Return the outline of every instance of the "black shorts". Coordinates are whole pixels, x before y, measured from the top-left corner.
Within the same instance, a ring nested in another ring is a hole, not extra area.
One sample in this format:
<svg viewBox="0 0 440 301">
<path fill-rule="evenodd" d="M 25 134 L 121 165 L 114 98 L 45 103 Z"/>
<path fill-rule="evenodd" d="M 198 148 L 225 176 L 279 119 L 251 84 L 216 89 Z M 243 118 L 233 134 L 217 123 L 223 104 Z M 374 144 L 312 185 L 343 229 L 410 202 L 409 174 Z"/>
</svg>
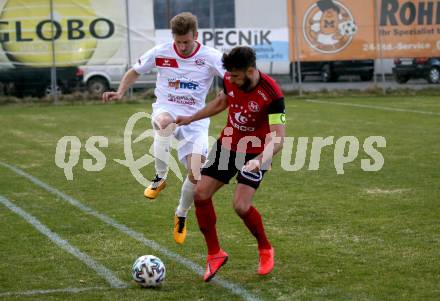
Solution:
<svg viewBox="0 0 440 301">
<path fill-rule="evenodd" d="M 247 172 L 243 170 L 245 163 L 259 155 L 257 154 L 245 154 L 236 152 L 222 147 L 220 141 L 218 140 L 211 149 L 206 162 L 202 168 L 201 174 L 211 177 L 225 184 L 228 184 L 231 178 L 238 174 L 236 178 L 237 182 L 257 189 L 262 181 L 264 174 L 266 170 L 262 170 L 257 172 Z"/>
</svg>

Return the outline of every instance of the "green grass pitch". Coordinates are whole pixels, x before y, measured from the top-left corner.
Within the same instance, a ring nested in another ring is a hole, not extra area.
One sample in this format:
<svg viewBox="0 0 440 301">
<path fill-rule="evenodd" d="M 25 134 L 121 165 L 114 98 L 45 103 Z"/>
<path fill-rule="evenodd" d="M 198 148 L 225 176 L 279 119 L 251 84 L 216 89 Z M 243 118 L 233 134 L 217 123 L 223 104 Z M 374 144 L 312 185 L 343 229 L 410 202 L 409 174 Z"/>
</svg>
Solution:
<svg viewBox="0 0 440 301">
<path fill-rule="evenodd" d="M 262 214 L 268 236 L 276 250 L 276 267 L 270 275 L 262 278 L 256 274 L 258 260 L 256 242 L 231 207 L 234 183 L 223 188 L 214 198 L 217 214 L 218 233 L 222 246 L 230 255 L 230 261 L 218 273 L 221 278 L 239 287 L 260 300 L 439 300 L 440 289 L 440 98 L 426 96 L 412 97 L 360 97 L 314 98 L 318 103 L 289 96 L 286 100 L 287 118 L 287 136 L 294 137 L 293 156 L 298 137 L 310 137 L 304 167 L 297 171 L 286 171 L 281 167 L 279 154 L 255 196 L 254 204 Z M 242 296 L 218 284 L 203 282 L 201 277 L 181 263 L 155 251 L 115 228 L 69 204 L 9 169 L 0 165 L 0 194 L 36 218 L 55 233 L 111 271 L 128 286 L 124 289 L 112 288 L 102 277 L 75 257 L 61 249 L 22 218 L 0 204 L 0 300 L 243 300 Z M 156 242 L 168 250 L 204 267 L 206 251 L 203 238 L 198 229 L 193 209 L 189 215 L 188 241 L 182 246 L 176 245 L 172 237 L 173 217 L 181 182 L 171 173 L 168 186 L 154 203 L 143 199 L 143 188 L 126 168 L 113 160 L 124 159 L 124 127 L 129 117 L 136 112 L 151 112 L 150 102 L 136 104 L 29 106 L 0 106 L 0 161 L 17 167 L 88 206 Z M 358 158 L 344 166 L 345 174 L 337 175 L 334 163 L 335 143 L 322 149 L 318 170 L 308 170 L 312 138 L 334 136 L 334 141 L 343 136 L 355 136 L 360 144 Z M 131 280 L 131 266 L 137 256 L 153 253 L 163 260 L 167 268 L 166 281 L 160 289 L 140 289 Z M 55 151 L 58 140 L 64 136 L 78 136 L 82 145 L 78 163 L 73 169 L 73 181 L 65 180 L 64 171 L 55 165 Z M 90 136 L 104 136 L 108 138 L 108 147 L 100 149 L 106 157 L 105 169 L 97 172 L 84 171 L 83 160 L 92 158 L 83 147 Z M 387 148 L 377 148 L 384 158 L 383 168 L 375 173 L 361 170 L 361 160 L 370 158 L 361 146 L 368 136 L 384 136 Z M 151 145 L 152 138 L 133 144 L 134 158 L 140 158 Z M 225 113 L 212 119 L 210 134 L 215 138 L 225 123 Z M 134 137 L 152 126 L 145 119 L 136 125 Z M 148 179 L 154 175 L 152 163 L 141 170 Z M 64 289 L 86 289 L 82 291 L 51 291 Z"/>
</svg>

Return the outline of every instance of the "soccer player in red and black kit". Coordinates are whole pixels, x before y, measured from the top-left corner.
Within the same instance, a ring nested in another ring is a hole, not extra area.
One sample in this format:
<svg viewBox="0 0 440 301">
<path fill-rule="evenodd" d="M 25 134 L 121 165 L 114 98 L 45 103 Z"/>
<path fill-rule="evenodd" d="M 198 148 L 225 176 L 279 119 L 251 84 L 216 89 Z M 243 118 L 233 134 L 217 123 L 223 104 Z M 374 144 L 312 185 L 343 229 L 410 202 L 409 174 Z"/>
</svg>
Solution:
<svg viewBox="0 0 440 301">
<path fill-rule="evenodd" d="M 223 65 L 227 71 L 224 78 L 224 90 L 220 92 L 214 100 L 210 102 L 201 110 L 191 116 L 178 116 L 175 122 L 179 125 L 185 125 L 197 120 L 212 116 L 228 108 L 228 118 L 226 127 L 222 131 L 221 136 L 209 154 L 208 159 L 201 172 L 202 176 L 194 191 L 194 199 L 199 227 L 205 238 L 208 248 L 207 265 L 204 280 L 209 281 L 226 262 L 228 258 L 228 254 L 220 248 L 216 228 L 216 215 L 212 200 L 213 194 L 238 173 L 236 178 L 238 183 L 235 190 L 233 206 L 237 214 L 241 217 L 245 224 L 258 241 L 259 259 L 258 274 L 263 275 L 270 273 L 274 265 L 274 249 L 266 236 L 261 216 L 252 203 L 252 199 L 255 193 L 271 163 L 272 157 L 281 149 L 285 131 L 285 114 L 284 97 L 279 87 L 274 80 L 256 68 L 256 58 L 254 50 L 249 47 L 236 47 L 227 54 L 223 54 Z"/>
</svg>

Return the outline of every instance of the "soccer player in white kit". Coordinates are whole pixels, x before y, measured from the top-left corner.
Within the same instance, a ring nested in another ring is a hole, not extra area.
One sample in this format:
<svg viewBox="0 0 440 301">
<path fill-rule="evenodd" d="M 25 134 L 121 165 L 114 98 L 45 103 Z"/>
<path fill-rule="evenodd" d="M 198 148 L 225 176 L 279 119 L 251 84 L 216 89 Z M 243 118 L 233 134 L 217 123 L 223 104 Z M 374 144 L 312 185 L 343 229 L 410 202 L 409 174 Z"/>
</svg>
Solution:
<svg viewBox="0 0 440 301">
<path fill-rule="evenodd" d="M 187 176 L 183 183 L 178 206 L 175 213 L 174 224 L 174 240 L 181 245 L 184 241 L 186 236 L 186 220 L 187 214 L 193 203 L 193 190 L 200 176 L 200 170 L 208 151 L 208 136 L 209 120 L 205 119 L 180 127 L 176 127 L 175 120 L 177 116 L 186 116 L 194 114 L 205 106 L 205 99 L 215 76 L 223 77 L 225 71 L 222 64 L 222 53 L 213 48 L 202 45 L 197 40 L 197 17 L 190 13 L 186 12 L 177 15 L 171 19 L 170 24 L 174 41 L 155 46 L 140 57 L 138 61 L 124 76 L 116 92 L 105 92 L 102 97 L 104 102 L 121 99 L 129 88 L 138 78 L 142 74 L 157 68 L 157 78 L 155 91 L 156 101 L 153 105 L 152 124 L 155 131 L 154 142 L 154 149 L 156 176 L 144 192 L 144 196 L 149 199 L 155 199 L 161 190 L 165 188 L 168 169 L 170 143 L 173 135 L 179 140 L 177 152 L 179 159 L 187 168 Z"/>
</svg>

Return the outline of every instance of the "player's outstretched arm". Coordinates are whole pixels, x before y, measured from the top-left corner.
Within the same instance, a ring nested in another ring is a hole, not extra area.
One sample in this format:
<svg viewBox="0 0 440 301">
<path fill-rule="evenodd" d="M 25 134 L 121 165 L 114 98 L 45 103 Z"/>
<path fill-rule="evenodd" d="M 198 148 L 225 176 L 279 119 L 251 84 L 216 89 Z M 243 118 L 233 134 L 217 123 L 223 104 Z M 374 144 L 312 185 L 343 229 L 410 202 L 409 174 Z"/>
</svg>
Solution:
<svg viewBox="0 0 440 301">
<path fill-rule="evenodd" d="M 129 87 L 133 85 L 139 77 L 140 75 L 133 69 L 129 69 L 125 74 L 122 79 L 118 89 L 116 92 L 111 91 L 105 92 L 103 93 L 102 97 L 102 101 L 104 102 L 108 102 L 114 100 L 118 100 L 122 99 L 122 98 Z"/>
<path fill-rule="evenodd" d="M 205 107 L 197 112 L 191 116 L 177 116 L 176 120 L 176 124 L 180 126 L 188 124 L 195 121 L 213 116 L 221 112 L 226 109 L 228 105 L 227 101 L 227 97 L 222 90 L 214 99 L 215 100 L 210 101 Z"/>
</svg>

